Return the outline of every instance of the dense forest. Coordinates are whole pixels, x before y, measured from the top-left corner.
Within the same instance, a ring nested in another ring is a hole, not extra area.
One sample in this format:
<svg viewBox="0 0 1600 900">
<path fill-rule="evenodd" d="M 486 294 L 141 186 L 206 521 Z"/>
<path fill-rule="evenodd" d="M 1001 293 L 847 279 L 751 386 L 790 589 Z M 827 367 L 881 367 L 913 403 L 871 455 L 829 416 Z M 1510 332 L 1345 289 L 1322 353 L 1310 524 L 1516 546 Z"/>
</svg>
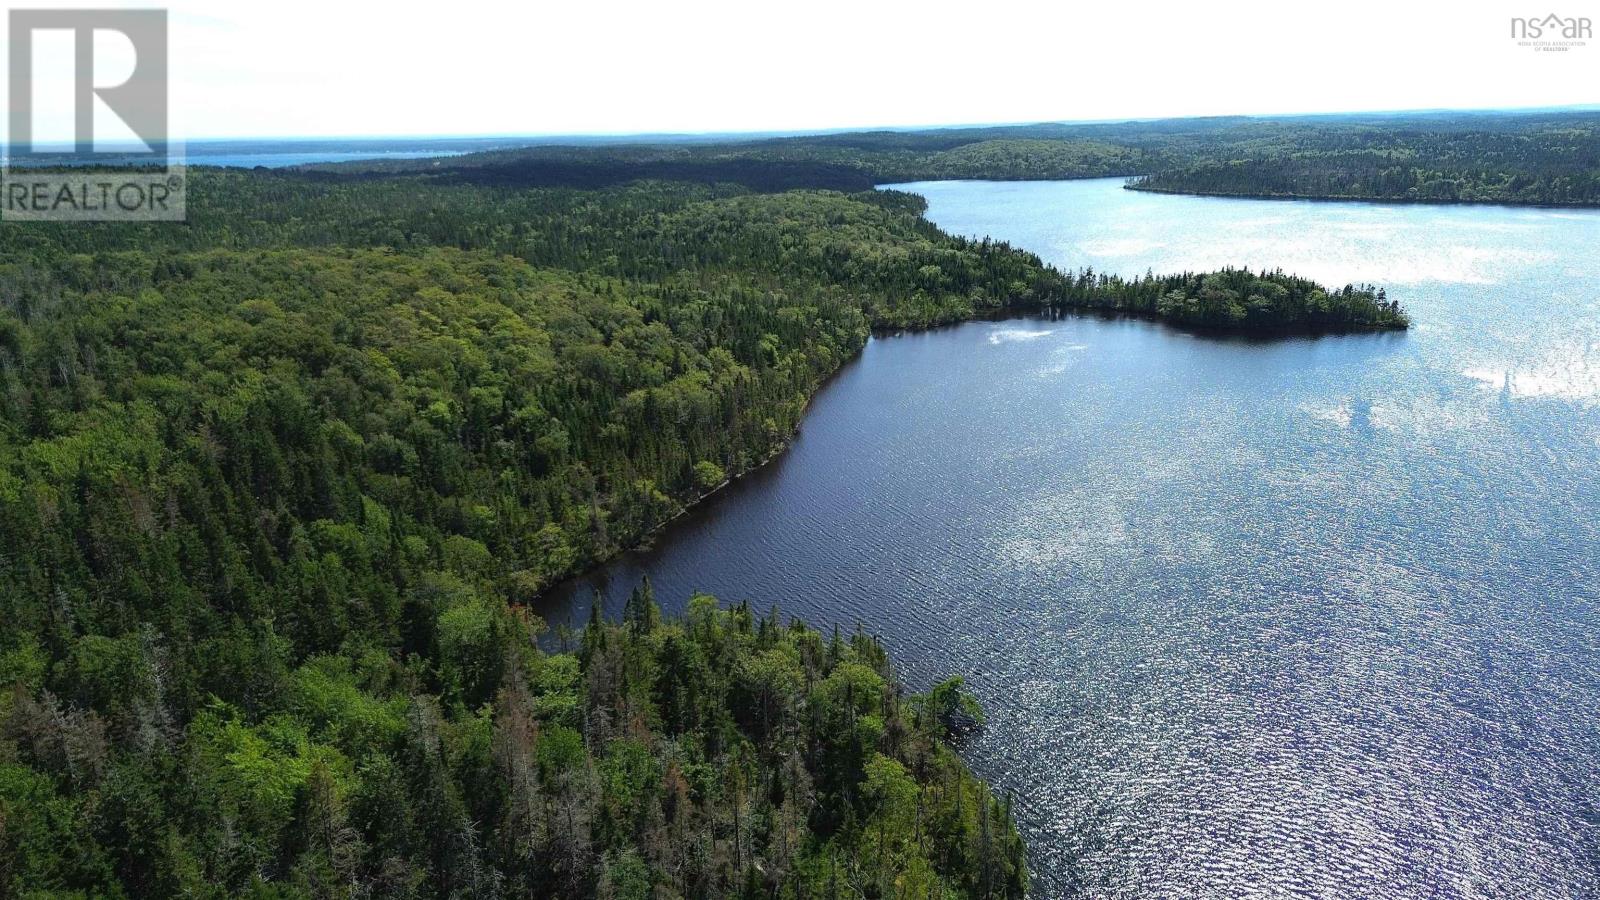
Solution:
<svg viewBox="0 0 1600 900">
<path fill-rule="evenodd" d="M 199 183 L 188 226 L 9 228 L 0 233 L 0 612 L 9 624 L 0 640 L 0 882 L 8 893 L 57 890 L 93 895 L 492 896 L 1004 895 L 1022 883 L 1009 824 L 893 693 L 882 662 L 857 651 L 812 656 L 802 636 L 768 622 L 743 646 L 737 618 L 695 647 L 655 632 L 574 665 L 541 657 L 516 603 L 639 538 L 701 495 L 783 447 L 816 383 L 862 346 L 871 320 L 907 323 L 966 315 L 1043 272 L 1021 254 L 937 240 L 909 214 L 831 194 L 719 197 L 675 186 L 514 198 L 479 189 L 336 185 L 308 201 L 315 186 L 239 174 Z M 839 715 L 861 724 L 856 743 L 834 743 Z M 768 683 L 755 725 L 739 697 Z M 828 722 L 825 742 L 786 728 Z M 569 265 L 537 267 L 494 246 Z"/>
<path fill-rule="evenodd" d="M 172 640 L 148 628 L 119 639 L 84 639 L 67 662 L 77 690 L 64 696 L 28 690 L 49 677 L 35 650 L 5 657 L 15 684 L 3 706 L 10 759 L 0 763 L 6 895 L 178 896 L 343 897 L 365 896 L 836 897 L 1021 897 L 1027 869 L 1008 807 L 971 776 L 946 742 L 980 715 L 958 678 L 910 695 L 896 682 L 882 647 L 859 631 L 847 640 L 697 595 L 681 621 L 663 622 L 646 584 L 634 594 L 624 624 L 591 623 L 572 652 L 540 654 L 531 643 L 533 620 L 518 609 L 488 602 L 465 580 L 436 572 L 415 585 L 428 618 L 407 623 L 429 647 L 428 663 L 360 645 L 251 675 L 260 693 L 238 704 L 212 696 L 181 726 L 166 715 L 161 648 Z M 94 696 L 119 699 L 104 715 L 77 705 Z"/>
<path fill-rule="evenodd" d="M 492 178 L 523 185 L 590 185 L 628 181 L 641 166 L 661 177 L 708 181 L 725 178 L 762 190 L 804 185 L 854 191 L 871 184 L 958 178 L 1002 180 L 1137 176 L 1131 188 L 1171 192 L 1255 196 L 1578 205 L 1600 205 L 1600 111 L 1524 113 L 1430 113 L 1262 118 L 1230 117 L 1113 123 L 1052 124 L 836 134 L 729 142 L 661 142 L 628 146 L 542 146 L 474 154 L 447 161 L 385 161 L 344 168 L 383 172 L 430 171 L 478 180 Z"/>
<path fill-rule="evenodd" d="M 816 386 L 862 347 L 872 329 L 954 321 L 991 311 L 1103 310 L 1236 330 L 1337 330 L 1406 324 L 1382 293 L 1241 270 L 1132 279 L 1061 273 L 1005 243 L 943 235 L 909 193 L 788 188 L 833 174 L 777 160 L 690 177 L 541 187 L 468 165 L 437 173 L 192 171 L 187 223 L 22 225 L 0 229 L 0 692 L 0 895 L 350 897 L 1001 897 L 1021 894 L 1027 875 L 1008 809 L 966 773 L 947 740 L 976 718 L 959 681 L 910 695 L 897 684 L 882 649 L 864 635 L 826 640 L 800 625 L 695 598 L 685 621 L 662 622 L 646 585 L 622 625 L 594 622 L 571 652 L 541 652 L 529 604 L 554 583 L 621 550 L 785 446 Z"/>
</svg>

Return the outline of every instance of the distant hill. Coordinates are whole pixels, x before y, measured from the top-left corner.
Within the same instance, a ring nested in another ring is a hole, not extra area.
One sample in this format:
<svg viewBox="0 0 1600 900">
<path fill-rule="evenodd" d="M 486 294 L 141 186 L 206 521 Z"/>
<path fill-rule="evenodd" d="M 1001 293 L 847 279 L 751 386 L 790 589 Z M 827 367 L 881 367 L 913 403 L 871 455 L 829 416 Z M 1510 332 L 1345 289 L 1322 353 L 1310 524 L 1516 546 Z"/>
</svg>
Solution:
<svg viewBox="0 0 1600 900">
<path fill-rule="evenodd" d="M 699 140 L 684 138 L 601 144 L 577 141 L 478 152 L 442 160 L 383 160 L 311 167 L 329 177 L 413 173 L 446 180 L 503 185 L 593 187 L 644 179 L 736 184 L 762 192 L 806 187 L 853 191 L 875 184 L 938 179 L 1044 180 L 1139 175 L 1132 187 L 1161 191 L 1267 197 L 1333 197 L 1350 199 L 1584 205 L 1600 204 L 1600 110 L 1549 111 L 1380 113 L 1260 118 L 1238 116 L 1145 121 L 863 131 L 757 139 Z"/>
</svg>

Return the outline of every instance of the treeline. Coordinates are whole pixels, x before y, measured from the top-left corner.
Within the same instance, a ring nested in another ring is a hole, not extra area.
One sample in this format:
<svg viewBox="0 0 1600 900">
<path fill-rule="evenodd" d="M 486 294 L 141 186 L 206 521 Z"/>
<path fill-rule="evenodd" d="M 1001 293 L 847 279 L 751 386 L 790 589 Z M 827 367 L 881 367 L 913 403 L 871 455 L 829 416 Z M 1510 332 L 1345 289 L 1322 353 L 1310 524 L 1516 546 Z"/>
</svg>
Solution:
<svg viewBox="0 0 1600 900">
<path fill-rule="evenodd" d="M 861 169 L 824 160 L 734 157 L 710 159 L 678 158 L 674 155 L 648 159 L 621 157 L 598 150 L 583 155 L 561 154 L 553 158 L 474 166 L 470 171 L 442 175 L 441 181 L 494 185 L 518 188 L 566 187 L 586 190 L 626 184 L 643 180 L 655 180 L 712 185 L 735 185 L 764 192 L 812 189 L 859 192 L 873 189 L 873 179 Z"/>
<path fill-rule="evenodd" d="M 723 181 L 761 190 L 806 186 L 860 190 L 863 184 L 966 178 L 999 180 L 1142 176 L 1130 186 L 1152 190 L 1246 196 L 1583 205 L 1600 204 L 1600 112 L 1576 111 L 1553 113 L 1437 113 L 1269 118 L 1239 117 L 849 133 L 718 143 L 663 142 L 626 146 L 549 146 L 475 154 L 448 160 L 388 161 L 317 167 L 325 172 L 433 172 L 439 177 L 524 184 L 583 186 L 628 181 L 641 171 L 708 183 Z"/>
<path fill-rule="evenodd" d="M 1159 191 L 1259 197 L 1291 197 L 1442 202 L 1476 202 L 1582 206 L 1600 204 L 1600 113 L 1385 116 L 1345 121 L 1308 120 L 1307 127 L 1284 126 L 1252 135 L 1250 139 L 1200 147 L 1133 181 L 1129 187 Z"/>
<path fill-rule="evenodd" d="M 355 173 L 392 175 L 426 173 L 444 180 L 536 187 L 602 187 L 649 178 L 710 184 L 733 184 L 760 191 L 818 188 L 851 192 L 870 189 L 874 184 L 935 179 L 1029 180 L 1129 175 L 1146 170 L 1144 150 L 1099 140 L 999 137 L 983 140 L 964 140 L 947 147 L 916 142 L 911 145 L 859 145 L 828 139 L 786 139 L 733 143 L 675 143 L 611 146 L 543 146 L 485 152 L 423 162 L 411 160 L 383 160 L 307 166 L 306 171 L 325 177 L 348 177 Z"/>
<path fill-rule="evenodd" d="M 1588 206 L 1600 204 L 1600 162 L 1580 168 L 1550 166 L 1483 168 L 1476 165 L 1442 166 L 1434 159 L 1421 166 L 1410 163 L 1407 155 L 1380 151 L 1359 153 L 1300 154 L 1289 158 L 1252 159 L 1206 164 L 1165 171 L 1130 180 L 1129 188 L 1162 192 L 1249 197 L 1378 200 L 1448 203 L 1492 203 L 1561 206 Z"/>
</svg>

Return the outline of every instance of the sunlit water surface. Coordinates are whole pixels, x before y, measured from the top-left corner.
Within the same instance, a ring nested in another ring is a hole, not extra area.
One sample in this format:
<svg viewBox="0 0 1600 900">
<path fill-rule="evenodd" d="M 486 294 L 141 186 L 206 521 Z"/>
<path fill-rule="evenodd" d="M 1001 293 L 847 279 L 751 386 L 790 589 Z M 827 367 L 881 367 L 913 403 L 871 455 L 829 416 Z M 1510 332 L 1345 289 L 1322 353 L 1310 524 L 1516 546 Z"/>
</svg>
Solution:
<svg viewBox="0 0 1600 900">
<path fill-rule="evenodd" d="M 990 713 L 989 728 L 967 753 L 977 771 L 1014 795 L 1041 897 L 1600 897 L 1600 212 L 1227 200 L 1140 194 L 1100 180 L 1062 183 L 933 183 L 904 186 L 930 199 L 929 217 L 951 232 L 1008 239 L 1059 265 L 1131 274 L 1265 264 L 1332 282 L 1377 281 L 1408 307 L 1418 324 L 1409 333 L 1258 342 L 1193 336 L 1143 321 L 1082 319 L 987 322 L 875 340 L 818 395 L 793 449 L 642 551 L 551 598 L 544 611 L 553 622 L 584 618 L 595 585 L 613 614 L 643 572 L 673 606 L 695 588 L 847 627 L 858 621 L 884 636 L 914 684 L 949 672 L 967 675 Z"/>
</svg>

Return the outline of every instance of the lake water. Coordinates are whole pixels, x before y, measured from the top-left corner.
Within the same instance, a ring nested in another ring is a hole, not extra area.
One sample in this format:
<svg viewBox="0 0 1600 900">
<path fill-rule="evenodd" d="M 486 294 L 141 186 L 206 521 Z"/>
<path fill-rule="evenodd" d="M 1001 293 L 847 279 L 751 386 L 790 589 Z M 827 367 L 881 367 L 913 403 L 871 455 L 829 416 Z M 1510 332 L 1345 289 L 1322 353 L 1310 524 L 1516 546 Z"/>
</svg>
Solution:
<svg viewBox="0 0 1600 900">
<path fill-rule="evenodd" d="M 360 138 L 343 140 L 335 139 L 202 140 L 187 143 L 180 154 L 183 164 L 190 166 L 264 167 L 275 168 L 320 163 L 332 163 L 371 160 L 392 160 L 458 156 L 470 152 L 521 146 L 533 140 L 452 138 L 393 139 Z M 105 165 L 145 164 L 148 160 L 114 155 L 100 162 Z M 70 146 L 45 144 L 40 149 L 63 153 L 71 150 Z"/>
<path fill-rule="evenodd" d="M 218 166 L 252 168 L 258 167 L 275 168 L 323 163 L 332 163 L 358 161 L 414 159 L 437 157 L 441 158 L 462 155 L 462 151 L 414 150 L 333 150 L 283 151 L 265 150 L 238 152 L 221 150 L 208 153 L 203 147 L 200 152 L 192 153 L 185 158 L 186 164 L 194 166 Z"/>
<path fill-rule="evenodd" d="M 613 615 L 643 572 L 670 607 L 696 589 L 782 608 L 820 625 L 862 623 L 883 636 L 915 685 L 949 672 L 967 675 L 991 716 L 968 755 L 977 771 L 1014 797 L 1042 897 L 1598 897 L 1600 886 L 1600 212 L 1235 200 L 1139 194 L 1102 180 L 1061 183 L 933 183 L 902 186 L 930 199 L 929 217 L 951 232 L 1008 239 L 1059 265 L 1124 273 L 1267 264 L 1329 282 L 1376 281 L 1408 308 L 1417 324 L 1409 333 L 1263 341 L 1203 338 L 1142 321 L 1081 318 L 984 322 L 875 340 L 818 395 L 792 450 L 671 530 L 661 541 L 550 599 L 547 618 L 581 623 L 596 585 Z"/>
</svg>

